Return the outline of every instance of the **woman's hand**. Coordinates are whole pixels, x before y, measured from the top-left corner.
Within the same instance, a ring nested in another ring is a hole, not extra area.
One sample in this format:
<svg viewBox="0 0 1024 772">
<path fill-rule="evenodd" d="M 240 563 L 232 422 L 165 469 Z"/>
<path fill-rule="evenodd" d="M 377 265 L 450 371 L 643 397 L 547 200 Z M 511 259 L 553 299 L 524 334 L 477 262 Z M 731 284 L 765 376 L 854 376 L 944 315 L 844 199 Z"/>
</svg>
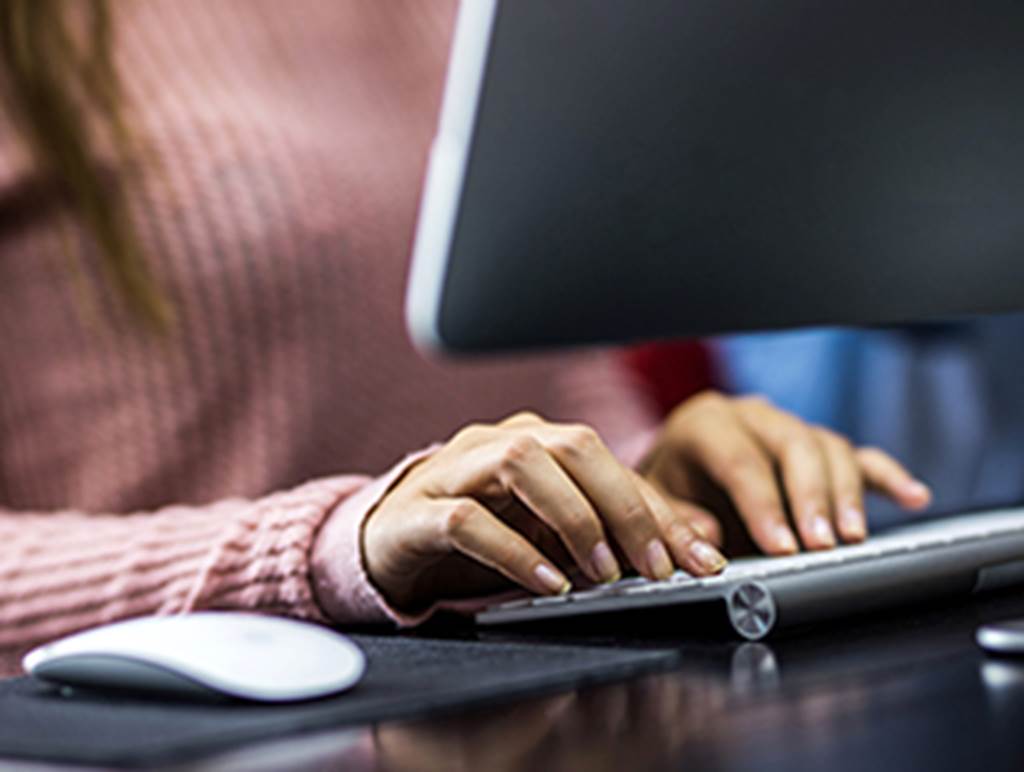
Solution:
<svg viewBox="0 0 1024 772">
<path fill-rule="evenodd" d="M 668 417 L 655 447 L 641 465 L 641 473 L 664 495 L 689 500 L 717 514 L 718 523 L 692 507 L 691 524 L 717 545 L 728 544 L 732 555 L 748 534 L 758 549 L 772 555 L 796 552 L 801 544 L 808 549 L 828 549 L 838 541 L 859 542 L 868 535 L 863 500 L 865 488 L 876 490 L 908 509 L 923 509 L 930 501 L 930 490 L 887 454 L 875 448 L 854 448 L 845 438 L 827 429 L 811 425 L 757 397 L 729 398 L 709 391 L 684 402 Z"/>
<path fill-rule="evenodd" d="M 584 426 L 549 423 L 531 414 L 519 414 L 497 425 L 473 425 L 462 430 L 437 452 L 411 469 L 379 504 L 367 521 L 363 533 L 363 556 L 369 577 L 390 602 L 403 609 L 417 609 L 434 600 L 496 591 L 510 582 L 539 594 L 559 594 L 571 588 L 566 573 L 575 569 L 592 582 L 614 581 L 629 565 L 650 579 L 667 578 L 677 566 L 699 576 L 717 572 L 726 565 L 723 556 L 688 525 L 687 506 L 669 501 L 634 472 L 619 463 L 592 429 Z"/>
</svg>

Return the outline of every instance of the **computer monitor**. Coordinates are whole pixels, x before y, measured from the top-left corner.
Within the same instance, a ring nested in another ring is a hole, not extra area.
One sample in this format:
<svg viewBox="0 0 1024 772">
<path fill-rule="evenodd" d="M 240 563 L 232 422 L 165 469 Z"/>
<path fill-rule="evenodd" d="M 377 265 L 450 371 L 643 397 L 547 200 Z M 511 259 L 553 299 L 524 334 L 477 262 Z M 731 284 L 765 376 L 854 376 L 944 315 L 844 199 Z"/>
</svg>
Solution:
<svg viewBox="0 0 1024 772">
<path fill-rule="evenodd" d="M 775 0 L 464 0 L 460 10 L 439 130 L 431 158 L 417 234 L 408 303 L 410 328 L 420 344 L 452 352 L 491 351 L 821 324 L 878 324 L 1024 309 L 1024 4 L 1010 0 Z"/>
</svg>

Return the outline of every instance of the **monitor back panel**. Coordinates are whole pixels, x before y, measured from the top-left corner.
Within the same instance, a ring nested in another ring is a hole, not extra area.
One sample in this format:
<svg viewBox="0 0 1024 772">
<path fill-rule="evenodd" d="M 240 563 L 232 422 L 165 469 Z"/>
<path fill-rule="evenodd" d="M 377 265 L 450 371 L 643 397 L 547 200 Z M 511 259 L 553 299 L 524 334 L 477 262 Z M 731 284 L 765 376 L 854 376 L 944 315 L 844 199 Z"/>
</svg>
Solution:
<svg viewBox="0 0 1024 772">
<path fill-rule="evenodd" d="M 448 87 L 474 103 L 455 107 L 450 92 L 444 112 L 472 116 L 464 135 L 440 140 L 465 142 L 464 164 L 432 166 L 423 216 L 448 221 L 446 238 L 418 238 L 410 309 L 417 336 L 452 351 L 496 350 L 821 324 L 878 324 L 1024 309 L 1024 3 L 1008 0 L 831 0 L 643 0 L 478 0 L 494 10 L 485 26 L 461 27 L 455 47 L 484 46 L 485 54 L 450 74 Z M 447 184 L 447 205 L 429 201 L 440 182 Z M 474 94 L 463 86 L 474 77 L 480 82 Z"/>
</svg>

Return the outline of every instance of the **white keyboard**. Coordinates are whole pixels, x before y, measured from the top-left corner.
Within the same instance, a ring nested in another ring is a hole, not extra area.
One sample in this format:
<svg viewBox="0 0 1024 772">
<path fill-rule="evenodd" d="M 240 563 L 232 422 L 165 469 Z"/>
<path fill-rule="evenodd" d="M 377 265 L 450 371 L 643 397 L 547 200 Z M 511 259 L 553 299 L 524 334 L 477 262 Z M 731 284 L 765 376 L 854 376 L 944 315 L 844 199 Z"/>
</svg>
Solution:
<svg viewBox="0 0 1024 772">
<path fill-rule="evenodd" d="M 958 590 L 977 591 L 1024 582 L 1024 507 L 920 522 L 884 532 L 859 544 L 783 557 L 757 557 L 734 559 L 720 575 L 698 579 L 680 571 L 665 581 L 652 581 L 637 577 L 560 596 L 526 598 L 495 605 L 476 615 L 479 625 L 506 624 L 724 600 L 734 630 L 747 639 L 761 639 L 781 624 L 793 624 Z"/>
</svg>

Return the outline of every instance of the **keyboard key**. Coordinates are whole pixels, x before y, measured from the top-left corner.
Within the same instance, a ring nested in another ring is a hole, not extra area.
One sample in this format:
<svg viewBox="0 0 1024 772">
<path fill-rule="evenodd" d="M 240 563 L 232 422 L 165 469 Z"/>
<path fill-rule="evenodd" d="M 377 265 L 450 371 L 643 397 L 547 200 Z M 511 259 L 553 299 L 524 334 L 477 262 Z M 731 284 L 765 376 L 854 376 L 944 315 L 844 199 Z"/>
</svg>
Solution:
<svg viewBox="0 0 1024 772">
<path fill-rule="evenodd" d="M 623 595 L 640 595 L 670 591 L 679 589 L 688 586 L 688 584 L 680 581 L 665 581 L 661 582 L 650 582 L 644 585 L 637 585 L 623 589 Z M 695 587 L 697 586 L 697 580 L 691 580 L 690 584 Z"/>
<path fill-rule="evenodd" d="M 724 575 L 716 575 L 716 576 L 701 578 L 696 580 L 696 586 L 703 589 L 709 589 L 732 585 L 736 580 L 736 578 Z"/>
<path fill-rule="evenodd" d="M 530 604 L 533 607 L 543 607 L 563 604 L 569 602 L 571 598 L 571 594 L 565 594 L 567 595 L 543 596 L 534 598 Z"/>
<path fill-rule="evenodd" d="M 621 594 L 621 592 L 614 592 L 612 585 L 602 585 L 587 590 L 583 590 L 571 593 L 572 601 L 577 602 L 586 601 L 596 599 L 609 597 L 614 595 Z"/>
</svg>

